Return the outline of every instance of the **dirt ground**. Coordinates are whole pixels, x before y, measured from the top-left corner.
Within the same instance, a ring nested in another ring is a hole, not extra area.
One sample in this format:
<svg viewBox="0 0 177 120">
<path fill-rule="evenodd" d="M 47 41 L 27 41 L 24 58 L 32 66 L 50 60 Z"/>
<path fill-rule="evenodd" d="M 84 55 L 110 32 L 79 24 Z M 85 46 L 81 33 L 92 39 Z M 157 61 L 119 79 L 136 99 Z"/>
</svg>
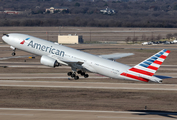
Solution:
<svg viewBox="0 0 177 120">
<path fill-rule="evenodd" d="M 78 35 L 82 35 L 85 42 L 90 42 L 92 43 L 100 41 L 104 42 L 105 41 L 125 41 L 126 38 L 129 37 L 131 38 L 138 37 L 138 41 L 141 41 L 143 35 L 144 36 L 149 37 L 149 38 L 153 36 L 155 38 L 159 35 L 162 37 L 160 38 L 165 38 L 167 34 L 172 34 L 176 33 L 177 29 L 175 28 L 126 28 L 108 27 L 84 27 L 64 27 L 59 26 L 55 27 L 0 27 L 0 33 L 4 34 L 5 33 L 20 33 L 27 34 L 44 39 L 56 42 L 58 38 L 58 34 L 62 35 L 66 35 L 70 34 L 73 35 L 77 34 Z"/>
<path fill-rule="evenodd" d="M 59 109 L 63 109 L 86 110 L 109 110 L 113 111 L 124 110 L 144 110 L 144 109 L 146 105 L 148 110 L 171 111 L 177 111 L 177 105 L 176 103 L 177 99 L 176 92 L 172 91 L 168 92 L 169 91 L 154 91 L 132 90 L 111 90 L 89 89 L 70 89 L 42 88 L 33 88 L 5 87 L 0 87 L 0 107 L 10 107 L 10 108 L 14 107 L 27 108 L 42 108 Z"/>
</svg>

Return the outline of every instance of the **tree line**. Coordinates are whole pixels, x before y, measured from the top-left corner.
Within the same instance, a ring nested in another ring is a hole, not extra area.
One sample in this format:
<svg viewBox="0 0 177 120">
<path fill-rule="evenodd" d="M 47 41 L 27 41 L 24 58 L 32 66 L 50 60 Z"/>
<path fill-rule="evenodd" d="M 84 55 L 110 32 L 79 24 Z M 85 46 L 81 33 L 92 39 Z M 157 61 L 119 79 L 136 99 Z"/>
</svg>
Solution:
<svg viewBox="0 0 177 120">
<path fill-rule="evenodd" d="M 0 10 L 4 10 L 6 8 L 10 8 L 14 10 L 29 11 L 31 13 L 20 15 L 14 15 L 0 14 L 0 26 L 81 26 L 102 27 L 166 27 L 170 28 L 173 27 L 177 27 L 177 4 L 176 0 L 128 0 L 110 1 L 106 2 L 101 0 L 94 0 L 94 3 L 90 0 L 29 0 L 0 0 Z M 69 11 L 58 12 L 53 13 L 55 14 L 45 13 L 45 9 L 53 6 L 56 7 L 67 7 Z M 105 15 L 99 12 L 102 9 L 106 9 L 104 8 L 108 7 L 115 10 L 117 14 L 111 15 Z"/>
</svg>

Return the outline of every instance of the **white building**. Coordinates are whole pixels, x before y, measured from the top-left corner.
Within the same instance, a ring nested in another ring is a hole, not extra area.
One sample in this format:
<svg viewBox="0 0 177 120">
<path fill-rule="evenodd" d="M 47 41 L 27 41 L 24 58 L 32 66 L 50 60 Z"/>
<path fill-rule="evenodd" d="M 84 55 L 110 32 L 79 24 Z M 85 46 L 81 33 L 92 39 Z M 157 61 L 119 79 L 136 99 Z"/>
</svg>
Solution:
<svg viewBox="0 0 177 120">
<path fill-rule="evenodd" d="M 102 10 L 99 11 L 102 12 L 104 14 L 115 14 L 115 10 L 111 9 L 107 7 L 106 9 Z"/>
<path fill-rule="evenodd" d="M 61 44 L 76 44 L 83 43 L 83 41 L 82 36 L 74 35 L 68 34 L 70 35 L 58 35 L 58 43 Z"/>
<path fill-rule="evenodd" d="M 55 11 L 59 11 L 68 10 L 68 8 L 64 7 L 49 7 L 51 8 L 46 8 L 45 12 L 46 10 L 46 12 L 49 11 L 50 13 L 54 13 Z"/>
</svg>

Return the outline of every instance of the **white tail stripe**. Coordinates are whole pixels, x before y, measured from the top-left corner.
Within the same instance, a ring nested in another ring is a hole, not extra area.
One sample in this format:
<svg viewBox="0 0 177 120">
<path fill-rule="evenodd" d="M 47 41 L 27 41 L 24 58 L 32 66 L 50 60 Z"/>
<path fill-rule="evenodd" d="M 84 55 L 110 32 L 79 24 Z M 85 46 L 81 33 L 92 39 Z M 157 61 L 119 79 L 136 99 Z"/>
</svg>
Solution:
<svg viewBox="0 0 177 120">
<path fill-rule="evenodd" d="M 142 70 L 154 73 L 157 71 L 155 70 L 154 70 L 140 66 L 137 66 L 133 68 L 143 69 Z"/>
<path fill-rule="evenodd" d="M 165 53 L 162 55 L 167 56 L 169 55 L 169 53 Z"/>
<path fill-rule="evenodd" d="M 159 64 L 153 63 L 150 65 L 158 68 L 161 66 Z"/>
<path fill-rule="evenodd" d="M 156 59 L 161 62 L 163 62 L 165 59 L 160 58 Z"/>
<path fill-rule="evenodd" d="M 149 78 L 150 76 L 143 74 L 131 71 L 128 71 L 128 74 L 131 74 L 137 76 L 142 77 L 142 76 L 146 78 Z"/>
</svg>

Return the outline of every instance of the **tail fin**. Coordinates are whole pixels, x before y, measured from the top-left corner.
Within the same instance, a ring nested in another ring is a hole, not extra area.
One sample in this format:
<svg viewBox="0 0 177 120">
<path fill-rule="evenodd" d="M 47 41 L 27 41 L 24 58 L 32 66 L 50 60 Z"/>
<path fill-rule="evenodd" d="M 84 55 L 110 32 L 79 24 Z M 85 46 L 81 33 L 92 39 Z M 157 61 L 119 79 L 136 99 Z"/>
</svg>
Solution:
<svg viewBox="0 0 177 120">
<path fill-rule="evenodd" d="M 150 57 L 142 62 L 134 66 L 134 67 L 128 70 L 139 73 L 144 75 L 153 76 L 160 66 L 164 61 L 169 54 L 171 52 L 168 50 L 164 49 L 159 52 Z"/>
<path fill-rule="evenodd" d="M 162 79 L 157 79 L 155 78 L 157 77 L 153 76 L 160 66 L 164 61 L 169 54 L 171 52 L 168 50 L 165 49 L 161 50 L 161 51 L 157 53 L 140 63 L 131 68 L 127 71 L 126 76 L 134 79 L 142 81 L 147 82 L 150 80 L 151 81 L 158 82 Z"/>
</svg>

